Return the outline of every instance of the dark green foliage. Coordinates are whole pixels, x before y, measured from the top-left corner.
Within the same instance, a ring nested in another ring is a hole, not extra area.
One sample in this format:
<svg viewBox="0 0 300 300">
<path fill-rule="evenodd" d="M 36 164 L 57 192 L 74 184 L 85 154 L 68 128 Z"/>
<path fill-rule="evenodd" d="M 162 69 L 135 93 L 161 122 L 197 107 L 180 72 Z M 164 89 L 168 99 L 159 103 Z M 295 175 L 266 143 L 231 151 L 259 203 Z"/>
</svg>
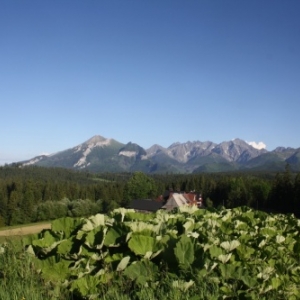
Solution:
<svg viewBox="0 0 300 300">
<path fill-rule="evenodd" d="M 274 210 L 286 213 L 290 213 L 293 212 L 297 214 L 300 213 L 298 201 L 298 196 L 297 191 L 298 187 L 299 173 L 295 178 L 291 172 L 289 165 L 287 165 L 284 173 L 277 174 L 273 182 L 268 201 L 268 206 L 273 208 Z"/>
<path fill-rule="evenodd" d="M 300 214 L 300 177 L 287 166 L 286 171 L 278 174 L 251 173 L 247 172 L 200 174 L 166 174 L 146 175 L 142 172 L 130 173 L 109 173 L 95 174 L 58 168 L 47 168 L 32 166 L 22 168 L 5 166 L 0 168 L 0 226 L 20 224 L 53 219 L 66 216 L 86 216 L 100 212 L 108 212 L 117 207 L 128 207 L 131 200 L 136 199 L 148 198 L 155 199 L 159 196 L 163 196 L 165 191 L 170 189 L 175 192 L 188 192 L 192 191 L 201 193 L 205 204 L 208 197 L 215 207 L 222 206 L 229 208 L 244 205 L 262 210 Z"/>
<path fill-rule="evenodd" d="M 293 203 L 295 208 L 296 208 L 297 211 L 300 211 L 300 173 L 298 173 L 295 179 L 294 184 L 294 203 Z"/>
<path fill-rule="evenodd" d="M 101 176 L 84 172 L 80 172 L 59 168 L 47 168 L 32 166 L 22 168 L 5 166 L 0 168 L 0 226 L 9 225 L 21 224 L 45 220 L 50 220 L 66 216 L 88 216 L 102 211 L 107 212 L 112 209 L 119 206 L 123 198 L 123 193 L 124 181 L 120 175 L 111 176 L 107 174 L 101 174 Z"/>
<path fill-rule="evenodd" d="M 87 219 L 79 218 L 65 218 L 54 220 L 50 229 L 40 233 L 37 238 L 26 241 L 27 251 L 35 257 L 34 263 L 45 282 L 50 281 L 69 290 L 78 299 L 105 299 L 110 290 L 118 290 L 121 295 L 126 294 L 131 299 L 267 299 L 300 299 L 299 286 L 300 281 L 299 262 L 299 237 L 296 233 L 300 230 L 299 220 L 292 215 L 270 214 L 242 206 L 233 209 L 210 210 L 187 207 L 180 207 L 177 212 L 157 211 L 149 220 L 147 215 L 120 208 L 113 211 L 109 215 L 98 214 Z M 149 294 L 141 294 L 146 289 Z M 208 292 L 213 287 L 214 291 Z"/>
<path fill-rule="evenodd" d="M 157 196 L 157 189 L 155 183 L 155 181 L 150 177 L 141 172 L 137 172 L 133 174 L 133 175 L 130 179 L 125 186 L 124 191 L 124 199 L 126 200 L 141 199 L 149 199 L 153 198 Z"/>
</svg>

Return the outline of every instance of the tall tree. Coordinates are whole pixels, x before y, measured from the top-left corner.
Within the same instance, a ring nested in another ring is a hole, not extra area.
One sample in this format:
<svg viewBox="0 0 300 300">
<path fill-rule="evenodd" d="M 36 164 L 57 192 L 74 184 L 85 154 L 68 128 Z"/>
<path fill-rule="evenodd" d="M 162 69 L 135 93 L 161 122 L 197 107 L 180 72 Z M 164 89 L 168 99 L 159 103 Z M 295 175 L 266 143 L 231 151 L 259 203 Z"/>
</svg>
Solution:
<svg viewBox="0 0 300 300">
<path fill-rule="evenodd" d="M 154 180 L 148 176 L 141 172 L 135 172 L 133 175 L 126 184 L 124 188 L 124 198 L 127 202 L 128 201 L 135 199 L 144 199 L 155 198 L 156 196 L 157 188 Z"/>
<path fill-rule="evenodd" d="M 298 173 L 295 178 L 294 185 L 294 212 L 297 213 L 298 218 L 300 214 L 300 173 Z"/>
<path fill-rule="evenodd" d="M 293 201 L 294 203 L 293 186 L 292 177 L 289 166 L 287 164 L 285 172 L 281 174 L 277 174 L 274 181 L 273 180 L 273 185 L 270 194 L 269 201 L 269 205 L 271 208 L 284 213 L 289 212 L 293 212 Z"/>
</svg>

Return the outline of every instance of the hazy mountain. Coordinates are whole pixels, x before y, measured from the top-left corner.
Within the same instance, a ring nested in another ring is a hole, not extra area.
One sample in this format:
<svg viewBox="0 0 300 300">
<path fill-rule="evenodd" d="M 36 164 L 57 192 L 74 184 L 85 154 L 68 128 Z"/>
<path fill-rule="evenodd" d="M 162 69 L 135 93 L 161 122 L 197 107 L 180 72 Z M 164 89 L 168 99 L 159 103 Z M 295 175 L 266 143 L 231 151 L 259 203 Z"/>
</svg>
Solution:
<svg viewBox="0 0 300 300">
<path fill-rule="evenodd" d="M 113 139 L 109 139 L 96 135 L 87 141 L 72 148 L 64 150 L 48 156 L 44 155 L 39 156 L 27 161 L 19 162 L 21 166 L 32 165 L 36 165 L 50 167 L 61 167 L 86 170 L 97 172 L 123 172 L 142 171 L 148 173 L 163 173 L 167 172 L 180 173 L 205 172 L 214 172 L 240 170 L 254 170 L 275 171 L 284 170 L 286 163 L 290 164 L 293 170 L 300 170 L 300 148 L 296 149 L 290 148 L 279 147 L 272 151 L 268 151 L 264 149 L 257 149 L 240 139 L 235 139 L 231 141 L 227 141 L 217 144 L 210 141 L 202 142 L 198 141 L 182 143 L 174 143 L 166 148 L 156 144 L 146 150 L 137 144 L 130 142 L 126 144 L 121 143 Z"/>
<path fill-rule="evenodd" d="M 290 157 L 286 159 L 286 162 L 290 164 L 292 170 L 297 171 L 299 171 L 300 169 L 300 148 L 296 150 Z"/>
<path fill-rule="evenodd" d="M 264 149 L 260 150 L 255 148 L 244 141 L 240 139 L 235 139 L 235 140 L 227 142 L 223 142 L 215 147 L 215 148 L 211 151 L 220 155 L 229 161 L 241 163 L 243 164 L 251 159 L 256 157 L 266 152 L 268 152 Z"/>
<path fill-rule="evenodd" d="M 253 170 L 267 170 L 276 172 L 285 170 L 286 165 L 288 162 L 291 166 L 294 171 L 300 171 L 300 165 L 298 160 L 297 162 L 297 155 L 299 155 L 299 149 L 278 147 L 274 150 L 269 152 L 266 152 L 246 162 L 244 165 L 245 168 Z"/>
</svg>

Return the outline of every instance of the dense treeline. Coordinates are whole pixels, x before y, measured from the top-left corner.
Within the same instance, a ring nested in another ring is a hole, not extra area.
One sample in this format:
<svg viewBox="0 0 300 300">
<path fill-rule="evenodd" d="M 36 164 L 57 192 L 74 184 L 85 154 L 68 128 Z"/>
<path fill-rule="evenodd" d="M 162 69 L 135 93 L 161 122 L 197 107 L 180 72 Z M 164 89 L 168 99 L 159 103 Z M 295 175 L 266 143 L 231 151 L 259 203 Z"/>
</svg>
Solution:
<svg viewBox="0 0 300 300">
<path fill-rule="evenodd" d="M 82 172 L 77 172 L 61 168 L 44 168 L 31 166 L 26 168 L 12 167 L 0 167 L 0 225 L 10 225 L 54 219 L 65 215 L 76 216 L 84 216 L 101 211 L 105 212 L 118 206 L 122 201 L 123 197 L 122 193 L 124 184 L 124 180 L 118 175 L 116 180 L 111 175 L 107 180 L 104 173 L 100 178 L 96 175 Z"/>
<path fill-rule="evenodd" d="M 206 205 L 209 206 L 223 206 L 227 208 L 231 208 L 239 206 L 247 206 L 261 210 L 285 213 L 293 213 L 300 216 L 300 174 L 291 173 L 289 166 L 287 164 L 285 172 L 276 174 L 266 173 L 228 173 L 200 174 L 180 175 L 158 176 L 155 178 L 164 182 L 166 187 L 168 186 L 175 191 L 195 191 L 201 193 Z"/>
<path fill-rule="evenodd" d="M 286 172 L 279 174 L 249 174 L 245 173 L 215 174 L 169 174 L 148 176 L 142 173 L 120 173 L 94 174 L 69 170 L 61 168 L 44 168 L 32 166 L 24 168 L 5 166 L 0 168 L 0 226 L 19 224 L 44 220 L 49 220 L 65 216 L 86 216 L 100 212 L 107 212 L 119 206 L 128 206 L 131 199 L 144 198 L 155 198 L 169 189 L 176 191 L 193 191 L 201 193 L 207 206 L 224 206 L 230 208 L 245 205 L 258 209 L 279 212 L 300 214 L 300 174 L 293 174 L 287 165 Z"/>
</svg>

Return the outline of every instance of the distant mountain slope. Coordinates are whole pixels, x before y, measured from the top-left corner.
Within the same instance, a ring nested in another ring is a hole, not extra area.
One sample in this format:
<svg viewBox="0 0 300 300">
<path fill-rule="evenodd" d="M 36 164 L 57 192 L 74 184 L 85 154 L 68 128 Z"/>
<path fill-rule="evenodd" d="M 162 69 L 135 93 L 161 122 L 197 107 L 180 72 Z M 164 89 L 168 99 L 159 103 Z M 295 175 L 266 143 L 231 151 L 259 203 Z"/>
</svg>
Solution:
<svg viewBox="0 0 300 300">
<path fill-rule="evenodd" d="M 202 142 L 198 141 L 182 143 L 174 143 L 166 148 L 156 144 L 146 150 L 137 144 L 130 142 L 126 144 L 121 143 L 113 139 L 109 139 L 96 135 L 85 142 L 69 149 L 64 150 L 49 156 L 42 155 L 26 161 L 18 163 L 23 166 L 30 165 L 36 165 L 48 167 L 61 167 L 73 169 L 86 170 L 94 172 L 125 172 L 142 171 L 146 173 L 163 173 L 167 172 L 180 173 L 207 172 L 215 172 L 239 170 L 254 170 L 275 171 L 284 170 L 286 163 L 291 164 L 292 169 L 296 171 L 300 169 L 300 148 L 296 149 L 279 147 L 270 152 L 264 149 L 259 150 L 240 139 L 236 139 L 231 141 L 227 141 L 217 144 L 210 141 Z"/>
<path fill-rule="evenodd" d="M 25 165 L 33 164 L 42 166 L 47 167 L 61 167 L 79 169 L 86 169 L 92 171 L 97 171 L 102 169 L 108 172 L 118 172 L 123 170 L 118 164 L 118 160 L 117 160 L 119 149 L 125 145 L 112 139 L 107 139 L 101 136 L 95 136 L 83 143 L 70 149 L 64 150 L 49 156 L 38 157 L 31 160 L 25 162 Z"/>
<path fill-rule="evenodd" d="M 247 169 L 256 170 L 267 170 L 275 172 L 284 171 L 287 163 L 289 163 L 295 171 L 300 171 L 300 166 L 297 165 L 297 161 L 292 159 L 299 153 L 299 149 L 279 147 L 274 150 L 270 152 L 266 152 L 252 159 L 245 163 L 243 167 Z"/>
<path fill-rule="evenodd" d="M 264 150 L 260 150 L 256 149 L 244 141 L 240 139 L 236 139 L 228 142 L 224 142 L 216 146 L 216 147 L 211 151 L 220 155 L 229 161 L 231 161 L 240 163 L 244 163 L 255 157 L 256 157 L 268 151 Z"/>
<path fill-rule="evenodd" d="M 293 171 L 299 171 L 300 169 L 300 149 L 297 149 L 297 151 L 293 153 L 290 157 L 286 159 L 286 162 L 290 164 Z"/>
</svg>

